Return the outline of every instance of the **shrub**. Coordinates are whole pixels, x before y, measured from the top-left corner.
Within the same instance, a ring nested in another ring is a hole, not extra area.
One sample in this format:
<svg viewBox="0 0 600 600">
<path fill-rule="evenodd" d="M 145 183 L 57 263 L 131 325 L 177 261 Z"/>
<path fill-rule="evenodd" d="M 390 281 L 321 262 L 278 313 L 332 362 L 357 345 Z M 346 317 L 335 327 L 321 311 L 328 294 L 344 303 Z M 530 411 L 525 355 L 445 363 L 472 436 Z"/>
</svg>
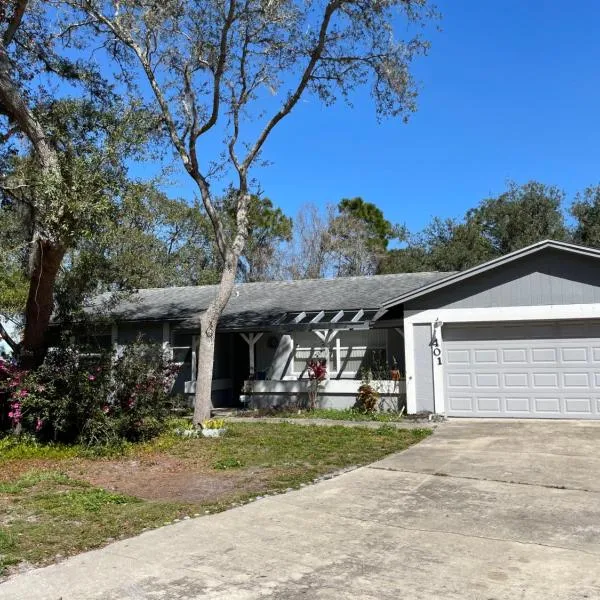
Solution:
<svg viewBox="0 0 600 600">
<path fill-rule="evenodd" d="M 76 442 L 91 446 L 115 444 L 121 441 L 138 441 L 148 439 L 158 434 L 163 427 L 171 405 L 169 395 L 176 369 L 165 360 L 161 347 L 138 342 L 126 347 L 120 357 L 113 361 L 109 355 L 86 355 L 71 347 L 51 350 L 41 368 L 29 373 L 17 372 L 5 380 L 3 388 L 8 396 L 10 424 L 31 433 L 41 440 L 68 443 Z"/>
<path fill-rule="evenodd" d="M 380 395 L 370 384 L 365 382 L 359 387 L 354 408 L 358 411 L 364 413 L 370 413 L 374 412 L 379 401 Z"/>
</svg>

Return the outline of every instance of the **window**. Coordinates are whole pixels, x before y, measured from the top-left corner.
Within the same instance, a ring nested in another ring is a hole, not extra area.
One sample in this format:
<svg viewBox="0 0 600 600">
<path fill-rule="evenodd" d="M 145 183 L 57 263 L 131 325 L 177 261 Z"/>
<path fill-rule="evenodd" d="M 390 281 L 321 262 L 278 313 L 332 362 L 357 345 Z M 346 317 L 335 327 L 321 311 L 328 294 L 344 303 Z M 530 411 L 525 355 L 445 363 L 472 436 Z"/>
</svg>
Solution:
<svg viewBox="0 0 600 600">
<path fill-rule="evenodd" d="M 193 338 L 192 334 L 173 333 L 172 344 L 173 362 L 179 365 L 187 364 L 191 364 L 192 346 Z"/>
</svg>

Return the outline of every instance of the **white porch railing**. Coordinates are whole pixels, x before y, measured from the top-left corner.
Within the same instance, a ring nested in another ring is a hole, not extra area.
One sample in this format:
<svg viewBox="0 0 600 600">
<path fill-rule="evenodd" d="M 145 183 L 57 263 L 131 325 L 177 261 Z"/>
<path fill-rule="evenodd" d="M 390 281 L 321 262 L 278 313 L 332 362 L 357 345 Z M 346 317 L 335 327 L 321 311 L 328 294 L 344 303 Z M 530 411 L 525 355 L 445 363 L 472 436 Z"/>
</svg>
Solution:
<svg viewBox="0 0 600 600">
<path fill-rule="evenodd" d="M 278 406 L 306 402 L 309 389 L 309 381 L 305 379 L 298 380 L 259 380 L 245 382 L 245 394 L 241 397 L 242 401 L 256 407 Z M 359 387 L 363 383 L 359 380 L 330 379 L 321 383 L 319 387 L 319 395 L 317 403 L 320 408 L 349 408 L 354 405 Z M 404 405 L 406 390 L 405 381 L 375 380 L 370 382 L 371 386 L 380 394 L 380 406 L 385 410 L 396 410 L 399 405 Z"/>
</svg>

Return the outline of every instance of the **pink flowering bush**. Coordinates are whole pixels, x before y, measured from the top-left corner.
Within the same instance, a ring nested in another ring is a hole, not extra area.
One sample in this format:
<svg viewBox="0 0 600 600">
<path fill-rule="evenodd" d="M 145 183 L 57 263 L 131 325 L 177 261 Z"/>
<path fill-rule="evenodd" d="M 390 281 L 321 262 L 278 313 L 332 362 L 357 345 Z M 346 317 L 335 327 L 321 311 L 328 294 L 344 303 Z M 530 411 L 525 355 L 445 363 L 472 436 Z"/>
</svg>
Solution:
<svg viewBox="0 0 600 600">
<path fill-rule="evenodd" d="M 17 367 L 16 363 L 0 358 L 0 430 L 15 429 L 20 426 L 22 415 L 20 398 L 23 397 L 23 392 L 20 388 L 25 372 L 21 370 Z"/>
<path fill-rule="evenodd" d="M 64 348 L 51 351 L 42 366 L 34 372 L 26 373 L 15 369 L 6 374 L 3 381 L 0 366 L 0 393 L 5 396 L 6 422 L 3 428 L 21 429 L 44 441 L 75 442 L 93 446 L 148 439 L 161 432 L 172 403 L 170 392 L 177 370 L 164 358 L 161 347 L 136 342 L 125 348 L 121 356 L 114 361 L 109 355 L 90 357 L 73 348 Z"/>
</svg>

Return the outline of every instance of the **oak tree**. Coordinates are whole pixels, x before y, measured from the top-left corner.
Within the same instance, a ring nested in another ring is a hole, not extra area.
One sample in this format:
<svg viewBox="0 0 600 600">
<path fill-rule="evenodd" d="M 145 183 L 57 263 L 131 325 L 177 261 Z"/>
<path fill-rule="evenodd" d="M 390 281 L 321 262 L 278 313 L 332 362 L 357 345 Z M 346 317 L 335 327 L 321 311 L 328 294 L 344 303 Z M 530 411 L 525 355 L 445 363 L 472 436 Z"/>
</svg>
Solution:
<svg viewBox="0 0 600 600">
<path fill-rule="evenodd" d="M 405 117 L 415 109 L 416 91 L 409 69 L 412 59 L 429 48 L 419 29 L 436 15 L 426 0 L 144 0 L 65 0 L 62 4 L 81 12 L 80 25 L 108 50 L 117 66 L 123 67 L 121 80 L 137 87 L 137 93 L 145 97 L 152 96 L 161 113 L 163 126 L 169 141 L 198 192 L 211 223 L 223 265 L 217 294 L 200 318 L 200 339 L 194 420 L 197 424 L 210 415 L 214 345 L 218 320 L 231 295 L 248 231 L 249 209 L 254 189 L 251 171 L 260 163 L 265 145 L 275 128 L 292 113 L 302 97 L 310 94 L 329 107 L 339 98 L 349 99 L 357 86 L 368 85 L 378 114 Z M 236 196 L 235 230 L 229 235 L 225 224 L 226 216 L 217 205 L 219 177 L 227 179 Z M 408 39 L 399 38 L 400 31 L 407 32 Z"/>
</svg>

